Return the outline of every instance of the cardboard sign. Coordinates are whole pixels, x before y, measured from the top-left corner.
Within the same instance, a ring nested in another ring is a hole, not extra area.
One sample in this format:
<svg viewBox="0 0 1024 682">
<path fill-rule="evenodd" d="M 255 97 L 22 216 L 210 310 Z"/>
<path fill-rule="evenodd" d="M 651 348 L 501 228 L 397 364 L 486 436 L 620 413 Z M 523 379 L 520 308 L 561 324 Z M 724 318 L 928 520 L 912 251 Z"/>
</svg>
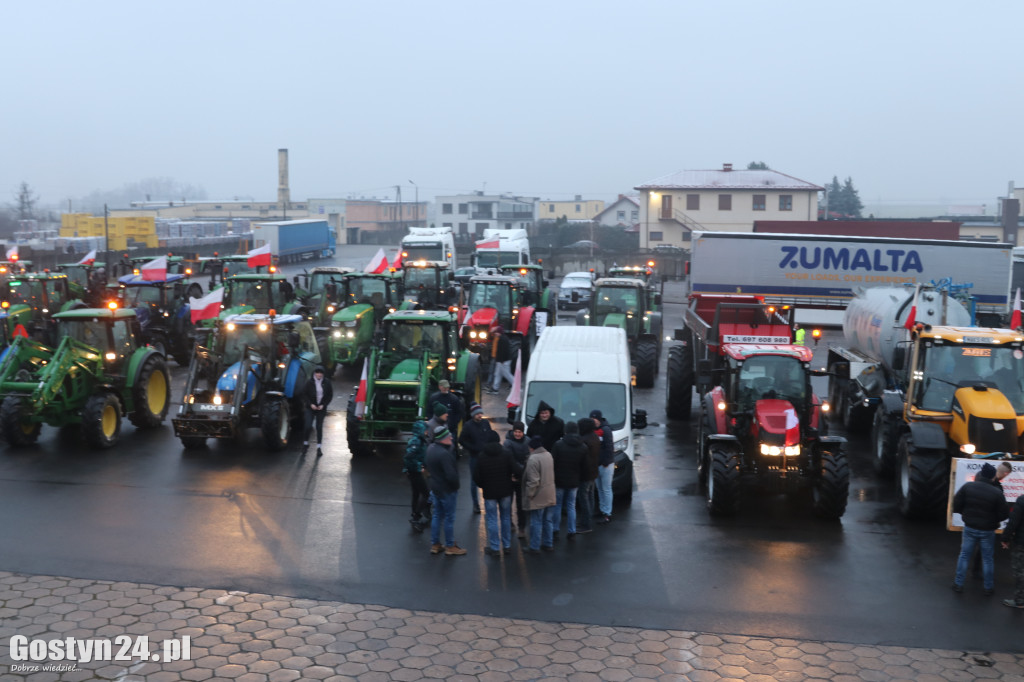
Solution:
<svg viewBox="0 0 1024 682">
<path fill-rule="evenodd" d="M 954 514 L 952 510 L 954 495 L 964 484 L 975 479 L 984 464 L 989 463 L 995 466 L 999 466 L 1000 460 L 954 458 L 952 462 L 947 510 L 947 530 L 963 531 L 963 522 L 960 514 Z M 1024 461 L 1009 461 L 1013 468 L 1010 474 L 1000 481 L 1008 504 L 1013 504 L 1019 496 L 1024 495 Z M 1005 520 L 1000 527 L 1000 532 L 1006 522 Z"/>
</svg>

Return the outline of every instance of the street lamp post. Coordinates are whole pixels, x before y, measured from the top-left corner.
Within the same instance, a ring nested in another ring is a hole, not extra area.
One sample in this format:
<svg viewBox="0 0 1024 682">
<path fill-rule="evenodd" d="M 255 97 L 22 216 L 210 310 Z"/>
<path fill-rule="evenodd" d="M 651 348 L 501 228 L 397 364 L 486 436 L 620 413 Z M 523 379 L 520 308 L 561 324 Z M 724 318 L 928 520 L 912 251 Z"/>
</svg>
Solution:
<svg viewBox="0 0 1024 682">
<path fill-rule="evenodd" d="M 419 215 L 418 192 L 418 185 L 411 180 L 407 181 L 414 186 L 415 190 L 415 222 L 419 225 Z"/>
</svg>

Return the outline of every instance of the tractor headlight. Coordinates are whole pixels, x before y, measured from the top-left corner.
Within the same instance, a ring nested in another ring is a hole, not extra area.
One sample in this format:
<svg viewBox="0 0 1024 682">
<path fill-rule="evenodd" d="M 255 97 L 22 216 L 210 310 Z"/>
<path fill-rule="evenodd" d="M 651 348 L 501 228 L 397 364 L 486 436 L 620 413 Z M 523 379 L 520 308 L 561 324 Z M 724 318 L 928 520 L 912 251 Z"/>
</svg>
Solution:
<svg viewBox="0 0 1024 682">
<path fill-rule="evenodd" d="M 221 405 L 223 402 L 223 400 L 220 394 L 215 394 L 213 397 L 213 404 L 217 405 Z"/>
<path fill-rule="evenodd" d="M 771 456 L 786 456 L 788 457 L 799 456 L 800 452 L 800 445 L 784 446 L 771 445 L 762 443 L 760 446 L 760 451 L 762 455 Z"/>
<path fill-rule="evenodd" d="M 829 412 L 831 408 L 829 403 L 826 401 L 822 403 L 821 408 L 822 412 L 826 412 L 825 413 Z"/>
<path fill-rule="evenodd" d="M 327 312 L 330 313 L 334 313 L 335 311 L 335 306 L 331 305 L 327 306 Z"/>
<path fill-rule="evenodd" d="M 477 337 L 477 332 L 472 330 L 469 333 L 469 337 L 472 339 L 476 339 Z"/>
<path fill-rule="evenodd" d="M 347 338 L 351 339 L 355 337 L 355 332 L 350 330 L 346 332 L 346 338 Z"/>
<path fill-rule="evenodd" d="M 236 325 L 233 323 L 229 323 L 225 326 L 229 332 L 233 331 L 236 329 Z"/>
<path fill-rule="evenodd" d="M 976 446 L 971 443 L 966 443 L 960 446 L 960 451 L 965 454 L 966 454 L 972 457 L 976 450 Z"/>
<path fill-rule="evenodd" d="M 336 338 L 341 338 L 342 335 L 340 330 L 337 330 L 333 332 L 333 337 Z"/>
<path fill-rule="evenodd" d="M 281 369 L 285 369 L 287 367 L 287 363 L 283 362 L 279 362 L 277 366 Z"/>
<path fill-rule="evenodd" d="M 488 333 L 485 331 L 482 331 L 478 332 L 478 338 L 482 340 L 486 340 L 488 337 Z"/>
<path fill-rule="evenodd" d="M 117 356 L 116 353 L 112 352 L 107 352 L 105 355 L 105 359 L 108 361 L 112 361 L 116 360 Z"/>
</svg>

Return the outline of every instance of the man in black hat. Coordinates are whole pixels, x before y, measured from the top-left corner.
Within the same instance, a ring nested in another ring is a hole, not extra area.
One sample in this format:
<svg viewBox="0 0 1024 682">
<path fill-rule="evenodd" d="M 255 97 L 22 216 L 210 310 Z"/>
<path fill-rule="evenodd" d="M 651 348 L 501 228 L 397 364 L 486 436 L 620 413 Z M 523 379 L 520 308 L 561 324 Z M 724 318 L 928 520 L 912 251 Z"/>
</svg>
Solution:
<svg viewBox="0 0 1024 682">
<path fill-rule="evenodd" d="M 432 414 L 437 403 L 442 403 L 447 408 L 450 424 L 457 426 L 453 433 L 457 434 L 458 430 L 457 425 L 461 424 L 463 417 L 463 404 L 459 396 L 451 392 L 450 387 L 450 381 L 443 379 L 438 382 L 438 390 L 430 395 L 427 402 L 428 410 L 428 414 Z"/>
<path fill-rule="evenodd" d="M 1003 492 L 993 484 L 996 474 L 996 469 L 991 463 L 985 463 L 974 480 L 966 483 L 957 491 L 953 499 L 953 512 L 961 515 L 963 522 L 962 542 L 952 589 L 956 592 L 962 592 L 970 558 L 976 545 L 980 544 L 982 560 L 984 594 L 988 596 L 994 594 L 994 562 L 995 532 L 1003 521 L 1009 516 L 1009 510 Z"/>
<path fill-rule="evenodd" d="M 460 486 L 459 478 L 455 457 L 451 449 L 452 435 L 446 426 L 435 427 L 433 441 L 428 447 L 424 459 L 424 468 L 429 475 L 428 480 L 432 501 L 431 540 L 432 538 L 431 554 L 438 554 L 443 551 L 446 556 L 460 556 L 466 554 L 466 550 L 458 546 L 454 538 L 454 521 L 456 513 L 457 494 Z M 443 529 L 446 546 L 441 545 L 440 535 Z"/>
<path fill-rule="evenodd" d="M 323 425 L 326 414 L 326 408 L 333 398 L 333 388 L 331 382 L 326 377 L 325 370 L 321 365 L 314 369 L 313 377 L 309 379 L 304 389 L 305 407 L 305 422 L 303 452 L 308 448 L 310 431 L 315 423 L 317 440 L 317 457 L 322 456 L 323 430 Z"/>
<path fill-rule="evenodd" d="M 596 523 L 607 523 L 611 521 L 612 516 L 613 499 L 612 484 L 614 473 L 614 440 L 613 431 L 607 420 L 603 416 L 601 410 L 595 409 L 590 412 L 590 417 L 595 426 L 594 432 L 601 440 L 601 449 L 598 464 L 598 494 L 599 512 Z"/>
</svg>

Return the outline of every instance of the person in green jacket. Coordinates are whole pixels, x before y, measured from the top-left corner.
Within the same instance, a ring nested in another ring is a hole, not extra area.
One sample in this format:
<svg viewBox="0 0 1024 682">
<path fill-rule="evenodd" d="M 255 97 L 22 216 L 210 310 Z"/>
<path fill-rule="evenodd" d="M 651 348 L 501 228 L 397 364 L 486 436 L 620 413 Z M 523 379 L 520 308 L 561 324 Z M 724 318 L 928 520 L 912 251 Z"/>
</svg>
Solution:
<svg viewBox="0 0 1024 682">
<path fill-rule="evenodd" d="M 412 425 L 412 435 L 408 442 L 405 455 L 403 459 L 403 471 L 407 476 L 411 484 L 412 494 L 411 504 L 412 512 L 409 520 L 414 530 L 421 533 L 430 521 L 430 503 L 429 490 L 423 475 L 424 461 L 427 445 L 424 435 L 426 428 L 426 421 L 418 420 Z"/>
</svg>

